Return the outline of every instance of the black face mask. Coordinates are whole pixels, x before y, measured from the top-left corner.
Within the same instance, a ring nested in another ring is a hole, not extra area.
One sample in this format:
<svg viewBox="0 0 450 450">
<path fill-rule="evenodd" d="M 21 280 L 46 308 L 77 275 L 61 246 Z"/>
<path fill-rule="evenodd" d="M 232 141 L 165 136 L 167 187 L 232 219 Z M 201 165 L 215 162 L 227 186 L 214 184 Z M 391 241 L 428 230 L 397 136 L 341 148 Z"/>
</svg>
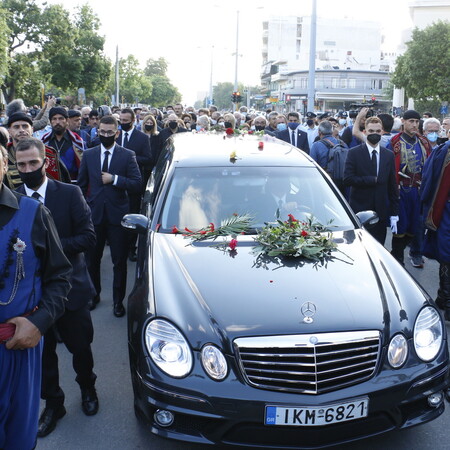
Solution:
<svg viewBox="0 0 450 450">
<path fill-rule="evenodd" d="M 144 129 L 147 131 L 152 131 L 153 129 L 153 125 L 150 125 L 146 124 L 145 126 L 144 124 Z"/>
<path fill-rule="evenodd" d="M 232 128 L 232 126 L 231 122 L 224 122 L 225 129 L 226 128 Z"/>
<path fill-rule="evenodd" d="M 374 145 L 378 144 L 382 136 L 376 133 L 372 133 L 374 134 L 368 134 L 367 137 L 368 142 Z"/>
<path fill-rule="evenodd" d="M 178 125 L 176 121 L 170 121 L 169 123 L 169 127 L 173 130 L 177 128 Z"/>
<path fill-rule="evenodd" d="M 257 131 L 261 131 L 265 129 L 265 127 L 261 125 L 255 125 L 255 130 Z"/>
<path fill-rule="evenodd" d="M 132 124 L 131 122 L 129 123 L 121 123 L 121 129 L 126 132 L 130 130 L 132 128 Z"/>
<path fill-rule="evenodd" d="M 34 171 L 30 172 L 25 172 L 23 173 L 19 171 L 19 175 L 22 181 L 29 189 L 33 189 L 38 187 L 42 184 L 44 180 L 45 174 L 42 173 L 42 170 L 45 164 L 45 159 L 44 162 L 42 166 Z"/>
<path fill-rule="evenodd" d="M 105 148 L 109 148 L 113 146 L 115 142 L 116 136 L 115 134 L 111 136 L 107 136 L 99 135 L 99 138 L 101 143 Z"/>
</svg>

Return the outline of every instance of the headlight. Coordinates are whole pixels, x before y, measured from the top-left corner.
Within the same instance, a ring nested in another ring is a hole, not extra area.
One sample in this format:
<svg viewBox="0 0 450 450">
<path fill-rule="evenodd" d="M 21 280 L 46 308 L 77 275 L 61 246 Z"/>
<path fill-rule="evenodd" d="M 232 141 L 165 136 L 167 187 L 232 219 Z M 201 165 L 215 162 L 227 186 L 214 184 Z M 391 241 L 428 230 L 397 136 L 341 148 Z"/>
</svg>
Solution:
<svg viewBox="0 0 450 450">
<path fill-rule="evenodd" d="M 407 357 L 408 353 L 408 347 L 406 338 L 401 334 L 396 334 L 391 340 L 388 349 L 388 359 L 389 363 L 393 368 L 397 368 L 401 367 L 404 363 Z"/>
<path fill-rule="evenodd" d="M 443 339 L 443 327 L 439 313 L 432 307 L 424 307 L 417 317 L 414 329 L 414 347 L 419 358 L 424 361 L 430 361 L 434 359 L 440 350 Z"/>
<path fill-rule="evenodd" d="M 188 343 L 176 327 L 164 320 L 157 319 L 150 322 L 147 326 L 145 332 L 145 342 L 149 353 L 152 359 L 160 369 L 172 377 L 181 378 L 186 376 L 191 370 L 193 361 L 191 352 Z"/>
<path fill-rule="evenodd" d="M 216 380 L 220 380 L 224 379 L 227 374 L 227 363 L 225 358 L 221 351 L 217 347 L 210 345 L 205 345 L 201 352 L 201 359 L 203 367 L 207 374 L 212 378 Z"/>
</svg>

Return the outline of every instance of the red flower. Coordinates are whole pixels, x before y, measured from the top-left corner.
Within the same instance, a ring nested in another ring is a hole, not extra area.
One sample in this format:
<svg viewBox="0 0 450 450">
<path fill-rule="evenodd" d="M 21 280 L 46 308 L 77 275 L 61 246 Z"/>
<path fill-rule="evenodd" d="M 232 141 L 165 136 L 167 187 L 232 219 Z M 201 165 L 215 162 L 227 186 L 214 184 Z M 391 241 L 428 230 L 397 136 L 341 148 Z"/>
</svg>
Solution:
<svg viewBox="0 0 450 450">
<path fill-rule="evenodd" d="M 263 143 L 262 141 L 258 143 L 258 148 L 259 150 L 263 150 L 264 146 L 264 141 Z"/>
<path fill-rule="evenodd" d="M 175 234 L 179 233 L 180 232 L 176 226 L 174 225 L 172 228 L 172 233 Z"/>
<path fill-rule="evenodd" d="M 304 230 L 301 231 L 301 236 L 305 237 L 308 236 L 308 233 Z"/>
<path fill-rule="evenodd" d="M 298 222 L 297 218 L 296 220 L 295 218 L 292 214 L 288 214 L 289 221 L 292 222 Z"/>
<path fill-rule="evenodd" d="M 205 235 L 206 233 L 206 231 L 204 230 L 198 232 L 202 235 Z"/>
<path fill-rule="evenodd" d="M 231 239 L 230 244 L 229 242 L 229 246 L 232 251 L 235 250 L 236 247 L 238 242 L 236 239 Z"/>
<path fill-rule="evenodd" d="M 231 128 L 227 128 L 225 131 L 228 136 L 229 136 L 234 134 L 234 130 Z"/>
<path fill-rule="evenodd" d="M 215 228 L 213 223 L 208 224 L 210 225 L 210 231 L 213 232 L 214 232 Z"/>
<path fill-rule="evenodd" d="M 250 135 L 254 134 L 254 132 L 255 131 L 251 130 L 247 133 Z"/>
<path fill-rule="evenodd" d="M 186 227 L 185 226 L 185 231 L 189 233 L 194 233 Z"/>
</svg>

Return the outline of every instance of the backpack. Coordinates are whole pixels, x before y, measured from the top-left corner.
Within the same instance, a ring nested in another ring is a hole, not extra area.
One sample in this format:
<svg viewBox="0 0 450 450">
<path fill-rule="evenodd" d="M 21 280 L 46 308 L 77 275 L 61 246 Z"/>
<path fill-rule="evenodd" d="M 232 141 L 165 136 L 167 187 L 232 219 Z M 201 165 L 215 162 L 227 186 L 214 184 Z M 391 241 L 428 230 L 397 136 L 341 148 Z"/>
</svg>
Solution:
<svg viewBox="0 0 450 450">
<path fill-rule="evenodd" d="M 339 188 L 343 186 L 345 164 L 349 149 L 345 143 L 341 140 L 336 144 L 325 138 L 319 141 L 328 147 L 328 151 L 327 160 L 327 164 L 325 170 L 330 176 L 334 182 Z"/>
</svg>

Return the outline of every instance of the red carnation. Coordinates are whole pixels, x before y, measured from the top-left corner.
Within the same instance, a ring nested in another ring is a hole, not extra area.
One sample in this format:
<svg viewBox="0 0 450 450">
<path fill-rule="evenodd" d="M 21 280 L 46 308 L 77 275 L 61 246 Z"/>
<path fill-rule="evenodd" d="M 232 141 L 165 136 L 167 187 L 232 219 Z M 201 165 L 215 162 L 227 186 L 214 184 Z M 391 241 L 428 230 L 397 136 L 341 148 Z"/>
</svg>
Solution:
<svg viewBox="0 0 450 450">
<path fill-rule="evenodd" d="M 227 128 L 225 131 L 228 136 L 229 136 L 234 134 L 234 130 L 231 128 Z"/>
<path fill-rule="evenodd" d="M 289 220 L 289 221 L 294 222 L 298 222 L 297 218 L 296 220 L 295 218 L 292 214 L 288 214 Z"/>
<path fill-rule="evenodd" d="M 198 232 L 202 235 L 205 235 L 206 233 L 206 231 L 204 230 Z"/>
<path fill-rule="evenodd" d="M 215 228 L 214 224 L 212 223 L 208 224 L 210 225 L 210 231 L 213 232 L 214 232 Z"/>
<path fill-rule="evenodd" d="M 176 226 L 174 225 L 172 228 L 172 233 L 175 234 L 179 233 L 180 232 Z"/>
<path fill-rule="evenodd" d="M 230 249 L 233 251 L 234 251 L 237 245 L 238 241 L 235 239 L 231 239 L 230 243 L 229 244 Z"/>
<path fill-rule="evenodd" d="M 301 236 L 305 237 L 308 236 L 308 233 L 304 230 L 301 231 Z"/>
<path fill-rule="evenodd" d="M 189 233 L 194 233 L 186 227 L 185 226 L 185 231 Z"/>
<path fill-rule="evenodd" d="M 258 144 L 258 148 L 259 150 L 263 150 L 264 146 L 264 142 L 259 142 Z"/>
</svg>

